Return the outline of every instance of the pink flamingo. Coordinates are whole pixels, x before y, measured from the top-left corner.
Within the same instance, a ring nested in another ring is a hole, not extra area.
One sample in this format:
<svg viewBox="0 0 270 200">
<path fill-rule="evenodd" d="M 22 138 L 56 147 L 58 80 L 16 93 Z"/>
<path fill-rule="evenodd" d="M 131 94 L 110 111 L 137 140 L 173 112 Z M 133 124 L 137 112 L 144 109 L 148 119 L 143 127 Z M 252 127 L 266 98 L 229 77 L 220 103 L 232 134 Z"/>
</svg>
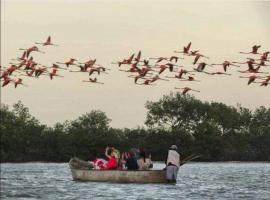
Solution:
<svg viewBox="0 0 270 200">
<path fill-rule="evenodd" d="M 44 46 L 49 46 L 47 45 L 55 46 L 59 46 L 57 45 L 52 43 L 51 40 L 51 36 L 48 36 L 47 40 L 46 41 L 46 42 L 41 43 L 37 42 L 34 44 L 42 44 Z"/>
<path fill-rule="evenodd" d="M 259 54 L 258 51 L 258 49 L 262 46 L 260 45 L 255 45 L 252 47 L 252 51 L 250 52 L 240 52 L 238 53 L 245 54 Z"/>
<path fill-rule="evenodd" d="M 184 51 L 173 51 L 176 53 L 180 53 L 189 54 L 189 50 L 190 48 L 192 43 L 190 41 L 189 44 L 185 47 L 184 45 L 183 50 Z"/>
<path fill-rule="evenodd" d="M 229 61 L 224 61 L 223 63 L 219 64 L 211 64 L 212 66 L 217 65 L 222 65 L 224 72 L 226 72 L 228 67 L 231 66 L 241 67 L 239 66 L 234 64 Z"/>
<path fill-rule="evenodd" d="M 37 51 L 35 52 L 46 53 L 44 52 L 39 50 L 37 46 L 33 46 L 27 49 L 23 49 L 21 47 L 20 50 L 22 50 L 26 51 L 26 58 L 28 58 L 31 52 Z"/>
<path fill-rule="evenodd" d="M 191 91 L 200 92 L 199 90 L 195 90 L 190 88 L 190 87 L 179 88 L 175 87 L 175 89 L 178 89 L 183 90 L 182 93 L 184 96 L 187 92 Z"/>
<path fill-rule="evenodd" d="M 98 83 L 97 78 L 91 79 L 93 78 L 89 78 L 89 80 L 88 81 L 84 80 L 82 81 L 84 82 L 88 82 L 100 84 L 104 84 L 105 83 L 99 82 Z"/>
</svg>

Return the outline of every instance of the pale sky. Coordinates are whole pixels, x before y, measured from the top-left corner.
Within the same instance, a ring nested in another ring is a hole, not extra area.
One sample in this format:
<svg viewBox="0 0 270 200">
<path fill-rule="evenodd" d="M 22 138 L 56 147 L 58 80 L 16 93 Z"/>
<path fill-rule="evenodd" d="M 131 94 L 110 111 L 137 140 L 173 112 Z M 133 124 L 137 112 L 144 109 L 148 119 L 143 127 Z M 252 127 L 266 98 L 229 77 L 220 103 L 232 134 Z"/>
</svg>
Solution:
<svg viewBox="0 0 270 200">
<path fill-rule="evenodd" d="M 191 92 L 195 97 L 203 101 L 216 101 L 235 106 L 239 103 L 243 106 L 252 109 L 261 106 L 270 107 L 270 87 L 261 87 L 257 84 L 247 86 L 247 80 L 238 78 L 240 74 L 233 69 L 227 70 L 233 76 L 213 76 L 196 74 L 195 78 L 202 82 L 183 82 L 175 80 L 157 82 L 157 86 L 147 86 L 135 85 L 132 79 L 127 77 L 127 73 L 118 71 L 118 66 L 111 64 L 141 50 L 143 58 L 178 55 L 172 52 L 177 49 L 181 50 L 184 45 L 192 42 L 191 50 L 200 50 L 202 54 L 209 56 L 210 60 L 202 59 L 208 63 L 220 63 L 225 60 L 236 61 L 244 61 L 247 56 L 237 53 L 241 51 L 250 51 L 251 47 L 256 44 L 262 45 L 260 52 L 270 51 L 270 2 L 217 1 L 130 1 L 97 0 L 89 1 L 16 1 L 1 1 L 1 65 L 7 66 L 11 59 L 21 55 L 19 48 L 27 48 L 33 46 L 35 42 L 42 42 L 50 35 L 53 42 L 60 45 L 59 47 L 40 47 L 46 54 L 33 53 L 34 60 L 48 66 L 57 61 L 63 62 L 73 57 L 80 61 L 84 61 L 96 58 L 98 63 L 113 69 L 107 74 L 103 74 L 97 77 L 104 85 L 86 83 L 81 80 L 88 80 L 88 74 L 59 71 L 65 78 L 56 78 L 51 81 L 46 75 L 38 79 L 24 77 L 23 80 L 27 87 L 19 87 L 15 90 L 13 84 L 1 89 L 1 102 L 11 105 L 20 100 L 30 109 L 30 113 L 43 123 L 50 125 L 67 120 L 73 120 L 85 113 L 97 109 L 103 111 L 112 119 L 111 126 L 115 128 L 133 128 L 144 123 L 146 115 L 145 101 L 156 101 L 164 95 L 177 91 L 173 88 L 187 86 L 202 91 L 199 93 Z M 192 58 L 187 57 L 179 62 L 191 69 Z M 175 75 L 166 71 L 161 77 Z M 270 72 L 270 67 L 264 67 L 263 71 Z M 217 71 L 222 71 L 216 67 L 208 70 Z M 248 68 L 244 64 L 241 70 Z M 77 71 L 76 67 L 69 68 Z"/>
</svg>

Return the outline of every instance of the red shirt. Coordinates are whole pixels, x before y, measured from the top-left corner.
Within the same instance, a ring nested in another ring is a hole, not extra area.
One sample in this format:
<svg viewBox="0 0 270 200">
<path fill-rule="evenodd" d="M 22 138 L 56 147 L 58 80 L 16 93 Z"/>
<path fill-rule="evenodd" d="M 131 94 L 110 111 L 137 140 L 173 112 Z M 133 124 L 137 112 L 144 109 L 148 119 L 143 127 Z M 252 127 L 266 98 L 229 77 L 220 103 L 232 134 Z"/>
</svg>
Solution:
<svg viewBox="0 0 270 200">
<path fill-rule="evenodd" d="M 117 169 L 118 164 L 116 159 L 117 158 L 111 157 L 108 161 L 106 169 Z"/>
</svg>

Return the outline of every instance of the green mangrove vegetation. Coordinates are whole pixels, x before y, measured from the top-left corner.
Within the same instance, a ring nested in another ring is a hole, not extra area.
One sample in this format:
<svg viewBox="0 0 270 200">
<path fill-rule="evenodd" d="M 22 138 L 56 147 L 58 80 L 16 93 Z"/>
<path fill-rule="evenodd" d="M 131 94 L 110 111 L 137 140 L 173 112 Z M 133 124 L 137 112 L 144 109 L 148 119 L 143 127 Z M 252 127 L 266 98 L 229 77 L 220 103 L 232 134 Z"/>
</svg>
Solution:
<svg viewBox="0 0 270 200">
<path fill-rule="evenodd" d="M 119 129 L 110 127 L 111 118 L 110 120 L 103 111 L 96 110 L 92 110 L 72 121 L 66 121 L 63 123 L 57 123 L 51 127 L 43 124 L 29 113 L 29 109 L 20 101 L 15 104 L 10 109 L 6 104 L 1 104 L 1 124 L 0 128 L 1 136 L 1 162 L 23 162 L 34 161 L 57 162 L 67 162 L 71 157 L 76 156 L 86 160 L 90 160 L 92 152 L 103 152 L 106 146 L 113 146 L 122 151 L 126 151 L 132 147 L 143 148 L 151 152 L 153 160 L 165 160 L 168 147 L 172 144 L 178 145 L 181 155 L 200 154 L 200 161 L 270 161 L 270 109 L 262 106 L 252 111 L 239 105 L 235 107 L 216 102 L 203 102 L 189 95 L 182 95 L 178 93 L 172 93 L 162 97 L 158 102 L 146 102 L 147 113 L 145 123 L 143 126 L 131 129 L 127 128 Z"/>
</svg>

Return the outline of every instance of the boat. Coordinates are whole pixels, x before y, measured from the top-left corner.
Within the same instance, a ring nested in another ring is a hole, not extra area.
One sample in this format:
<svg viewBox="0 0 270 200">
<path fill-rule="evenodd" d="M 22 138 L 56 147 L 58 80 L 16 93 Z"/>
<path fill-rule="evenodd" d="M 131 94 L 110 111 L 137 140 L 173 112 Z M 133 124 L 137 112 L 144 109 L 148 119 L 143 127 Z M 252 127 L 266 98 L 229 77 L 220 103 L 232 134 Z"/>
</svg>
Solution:
<svg viewBox="0 0 270 200">
<path fill-rule="evenodd" d="M 103 170 L 93 169 L 91 163 L 81 160 L 78 158 L 72 158 L 69 162 L 69 167 L 70 167 L 73 180 L 78 181 L 83 181 L 102 182 L 125 183 L 167 183 L 166 176 L 166 171 L 164 170 L 109 170 Z"/>
</svg>

